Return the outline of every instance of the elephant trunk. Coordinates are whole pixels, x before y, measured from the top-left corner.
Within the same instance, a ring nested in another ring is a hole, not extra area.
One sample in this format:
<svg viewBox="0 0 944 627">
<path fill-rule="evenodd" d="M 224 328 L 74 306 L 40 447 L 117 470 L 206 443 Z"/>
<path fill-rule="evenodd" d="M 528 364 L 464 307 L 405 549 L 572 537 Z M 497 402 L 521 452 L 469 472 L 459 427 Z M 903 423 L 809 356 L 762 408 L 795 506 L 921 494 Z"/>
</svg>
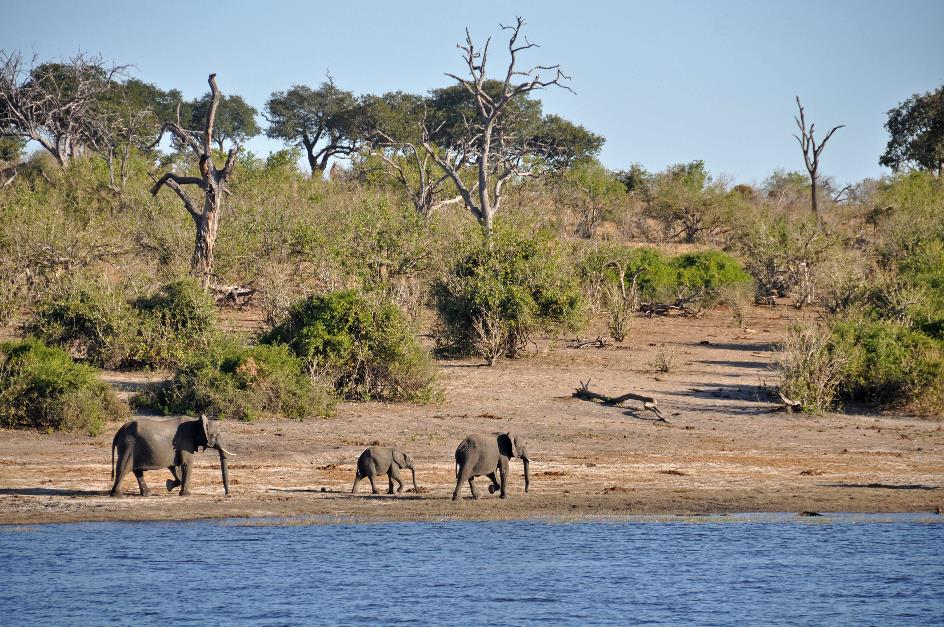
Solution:
<svg viewBox="0 0 944 627">
<path fill-rule="evenodd" d="M 219 453 L 222 477 L 224 488 L 224 492 L 227 496 L 229 493 L 228 466 L 227 455 L 222 447 L 218 448 Z"/>
<path fill-rule="evenodd" d="M 414 489 L 414 492 L 418 492 L 418 487 L 416 482 L 415 469 L 412 465 L 410 468 L 412 476 L 412 481 Z"/>
<path fill-rule="evenodd" d="M 525 490 L 526 494 L 529 490 L 530 481 L 529 472 L 529 460 L 526 456 L 522 458 L 524 469 Z"/>
</svg>

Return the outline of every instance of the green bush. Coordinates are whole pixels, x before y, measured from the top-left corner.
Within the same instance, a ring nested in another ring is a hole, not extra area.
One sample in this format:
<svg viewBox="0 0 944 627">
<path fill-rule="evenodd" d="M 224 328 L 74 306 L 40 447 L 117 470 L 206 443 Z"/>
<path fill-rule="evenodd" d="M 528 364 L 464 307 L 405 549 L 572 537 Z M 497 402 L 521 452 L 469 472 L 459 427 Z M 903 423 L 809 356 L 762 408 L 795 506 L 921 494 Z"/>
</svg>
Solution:
<svg viewBox="0 0 944 627">
<path fill-rule="evenodd" d="M 826 411 L 832 407 L 847 368 L 847 362 L 843 353 L 833 343 L 828 329 L 795 325 L 790 328 L 786 338 L 780 347 L 776 363 L 779 377 L 780 395 L 785 399 L 796 403 L 803 411 L 818 412 Z"/>
<path fill-rule="evenodd" d="M 216 315 L 214 302 L 194 280 L 186 279 L 164 285 L 152 294 L 129 301 L 117 292 L 95 287 L 81 287 L 70 290 L 43 303 L 24 330 L 48 343 L 66 348 L 95 365 L 109 368 L 168 367 L 180 363 L 190 351 L 205 349 L 213 339 L 216 329 Z"/>
<path fill-rule="evenodd" d="M 718 299 L 723 288 L 739 285 L 750 284 L 751 278 L 734 258 L 720 251 L 709 250 L 677 256 L 671 260 L 670 266 L 675 272 L 676 299 L 696 299 L 707 305 L 713 305 Z"/>
<path fill-rule="evenodd" d="M 261 345 L 249 347 L 230 341 L 220 341 L 209 350 L 191 354 L 189 358 L 177 371 L 172 380 L 151 390 L 135 395 L 133 405 L 151 408 L 166 414 L 190 413 L 205 413 L 210 416 L 224 419 L 228 418 L 249 421 L 264 416 L 283 416 L 298 420 L 320 415 L 328 416 L 336 402 L 329 390 L 312 382 L 302 362 L 286 347 L 281 345 L 271 346 Z"/>
<path fill-rule="evenodd" d="M 861 316 L 849 316 L 831 322 L 832 340 L 838 351 L 847 356 L 848 361 L 838 393 L 845 399 L 895 405 L 908 405 L 924 414 L 944 411 L 944 344 L 922 333 L 890 320 L 876 320 Z"/>
<path fill-rule="evenodd" d="M 634 277 L 639 296 L 643 301 L 658 302 L 673 301 L 683 299 L 705 299 L 713 303 L 724 288 L 751 283 L 751 278 L 734 258 L 720 251 L 711 250 L 685 254 L 674 257 L 667 257 L 658 250 L 650 247 L 633 247 L 614 245 L 603 245 L 586 252 L 581 262 L 581 274 L 586 284 L 604 286 L 617 283 L 622 272 L 626 285 L 630 285 Z"/>
<path fill-rule="evenodd" d="M 93 435 L 99 433 L 108 419 L 123 420 L 129 417 L 128 406 L 119 400 L 109 386 L 101 381 L 96 371 L 89 366 L 78 364 L 62 349 L 47 346 L 34 338 L 21 341 L 0 343 L 0 425 L 7 427 L 29 427 L 47 431 L 83 431 Z"/>
<path fill-rule="evenodd" d="M 372 302 L 354 290 L 344 290 L 321 295 L 310 296 L 291 307 L 285 320 L 263 336 L 260 341 L 267 344 L 285 344 L 313 370 L 331 381 L 338 394 L 350 399 L 426 402 L 438 397 L 433 364 L 428 353 L 416 340 L 414 329 L 398 307 L 386 301 Z"/>
<path fill-rule="evenodd" d="M 514 357 L 521 353 L 527 343 L 538 330 L 551 331 L 558 328 L 578 328 L 581 321 L 582 301 L 579 289 L 559 246 L 544 233 L 528 237 L 505 227 L 496 229 L 490 241 L 479 240 L 467 245 L 448 275 L 432 284 L 432 293 L 442 326 L 437 338 L 442 350 L 458 354 L 475 354 L 485 357 L 492 365 L 501 356 Z"/>
</svg>

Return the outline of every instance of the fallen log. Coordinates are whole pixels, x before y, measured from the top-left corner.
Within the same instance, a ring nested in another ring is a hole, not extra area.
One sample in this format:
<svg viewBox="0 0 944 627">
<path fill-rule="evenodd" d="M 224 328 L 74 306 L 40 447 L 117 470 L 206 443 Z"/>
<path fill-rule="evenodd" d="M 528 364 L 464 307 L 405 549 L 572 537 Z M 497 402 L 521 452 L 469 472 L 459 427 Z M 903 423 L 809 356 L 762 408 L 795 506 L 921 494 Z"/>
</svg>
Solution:
<svg viewBox="0 0 944 627">
<path fill-rule="evenodd" d="M 595 340 L 583 339 L 578 336 L 576 339 L 571 341 L 570 348 L 580 349 L 586 347 L 605 348 L 610 344 L 607 340 L 601 336 L 598 336 Z"/>
<path fill-rule="evenodd" d="M 214 295 L 214 299 L 217 304 L 221 306 L 233 306 L 238 308 L 248 305 L 257 290 L 253 288 L 235 285 L 231 286 L 226 286 L 213 284 L 208 287 Z"/>
<path fill-rule="evenodd" d="M 591 401 L 600 401 L 608 405 L 618 405 L 628 400 L 635 400 L 643 403 L 643 408 L 652 412 L 657 416 L 657 421 L 667 423 L 669 422 L 658 407 L 658 403 L 655 398 L 630 392 L 616 397 L 611 397 L 589 390 L 590 379 L 585 383 L 581 381 L 580 387 L 576 389 L 572 395 L 573 397 Z"/>
</svg>

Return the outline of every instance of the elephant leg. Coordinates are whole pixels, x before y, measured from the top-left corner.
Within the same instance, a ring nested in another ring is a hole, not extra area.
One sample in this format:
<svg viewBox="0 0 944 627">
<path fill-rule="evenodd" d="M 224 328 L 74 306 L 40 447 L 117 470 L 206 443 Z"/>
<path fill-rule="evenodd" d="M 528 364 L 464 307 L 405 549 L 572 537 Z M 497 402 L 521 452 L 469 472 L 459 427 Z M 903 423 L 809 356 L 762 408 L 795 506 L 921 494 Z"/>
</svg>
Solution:
<svg viewBox="0 0 944 627">
<path fill-rule="evenodd" d="M 507 479 L 509 472 L 509 463 L 507 458 L 501 456 L 499 464 L 499 471 L 501 476 L 500 491 L 500 498 L 506 498 Z"/>
<path fill-rule="evenodd" d="M 186 496 L 190 494 L 191 462 L 188 460 L 182 462 L 180 466 L 182 487 L 180 491 L 180 496 Z"/>
<path fill-rule="evenodd" d="M 389 494 L 394 494 L 393 485 L 393 481 L 396 481 L 398 483 L 398 487 L 396 490 L 397 493 L 402 493 L 403 489 L 403 483 L 399 474 L 399 471 L 395 465 L 392 465 L 388 473 L 389 485 Z"/>
<path fill-rule="evenodd" d="M 457 473 L 457 483 L 452 497 L 454 501 L 460 499 L 460 494 L 463 483 L 467 481 L 472 485 L 471 480 L 471 470 L 468 470 L 464 467 L 460 467 Z M 473 487 L 473 496 L 474 494 L 474 485 Z"/>
<path fill-rule="evenodd" d="M 369 474 L 368 477 L 371 487 L 372 494 L 378 494 L 378 492 L 377 488 L 375 484 L 375 479 L 373 474 Z"/>
<path fill-rule="evenodd" d="M 358 471 L 355 476 L 355 479 L 352 488 L 351 493 L 354 494 L 356 490 L 359 481 L 363 478 Z"/>
<path fill-rule="evenodd" d="M 480 496 L 475 486 L 473 477 L 470 477 L 468 480 L 473 499 L 479 500 Z"/>
<path fill-rule="evenodd" d="M 495 491 L 499 489 L 500 485 L 496 477 L 496 472 L 491 472 L 487 476 L 491 481 L 488 487 L 489 494 L 494 494 Z"/>
<path fill-rule="evenodd" d="M 139 469 L 134 469 L 133 472 L 137 480 L 139 487 L 141 496 L 147 497 L 151 494 L 144 480 L 144 471 Z"/>
<path fill-rule="evenodd" d="M 172 491 L 176 487 L 181 486 L 181 481 L 176 466 L 169 466 L 168 468 L 171 473 L 173 477 L 173 480 L 166 480 L 166 488 L 168 492 Z"/>
<path fill-rule="evenodd" d="M 110 497 L 121 498 L 123 495 L 121 489 L 122 482 L 125 476 L 131 469 L 131 465 L 130 455 L 125 455 L 120 458 L 117 463 L 117 467 L 115 471 L 115 478 L 113 486 L 110 492 Z"/>
</svg>

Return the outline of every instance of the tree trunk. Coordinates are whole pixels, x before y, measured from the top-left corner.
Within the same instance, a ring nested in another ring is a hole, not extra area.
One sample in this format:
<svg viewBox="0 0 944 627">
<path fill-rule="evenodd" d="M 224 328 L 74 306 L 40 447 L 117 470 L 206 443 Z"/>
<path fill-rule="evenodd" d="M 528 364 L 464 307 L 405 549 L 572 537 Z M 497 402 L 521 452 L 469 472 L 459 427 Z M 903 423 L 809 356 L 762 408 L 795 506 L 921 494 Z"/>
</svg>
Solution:
<svg viewBox="0 0 944 627">
<path fill-rule="evenodd" d="M 821 222 L 818 210 L 817 187 L 817 177 L 815 173 L 811 175 L 811 207 L 812 211 L 818 222 L 822 223 Z"/>
<path fill-rule="evenodd" d="M 195 245 L 191 263 L 191 270 L 195 278 L 200 281 L 201 285 L 205 288 L 210 284 L 213 267 L 213 251 L 218 229 L 221 195 L 208 190 L 205 199 L 204 211 L 202 215 L 194 217 L 196 228 Z"/>
</svg>

